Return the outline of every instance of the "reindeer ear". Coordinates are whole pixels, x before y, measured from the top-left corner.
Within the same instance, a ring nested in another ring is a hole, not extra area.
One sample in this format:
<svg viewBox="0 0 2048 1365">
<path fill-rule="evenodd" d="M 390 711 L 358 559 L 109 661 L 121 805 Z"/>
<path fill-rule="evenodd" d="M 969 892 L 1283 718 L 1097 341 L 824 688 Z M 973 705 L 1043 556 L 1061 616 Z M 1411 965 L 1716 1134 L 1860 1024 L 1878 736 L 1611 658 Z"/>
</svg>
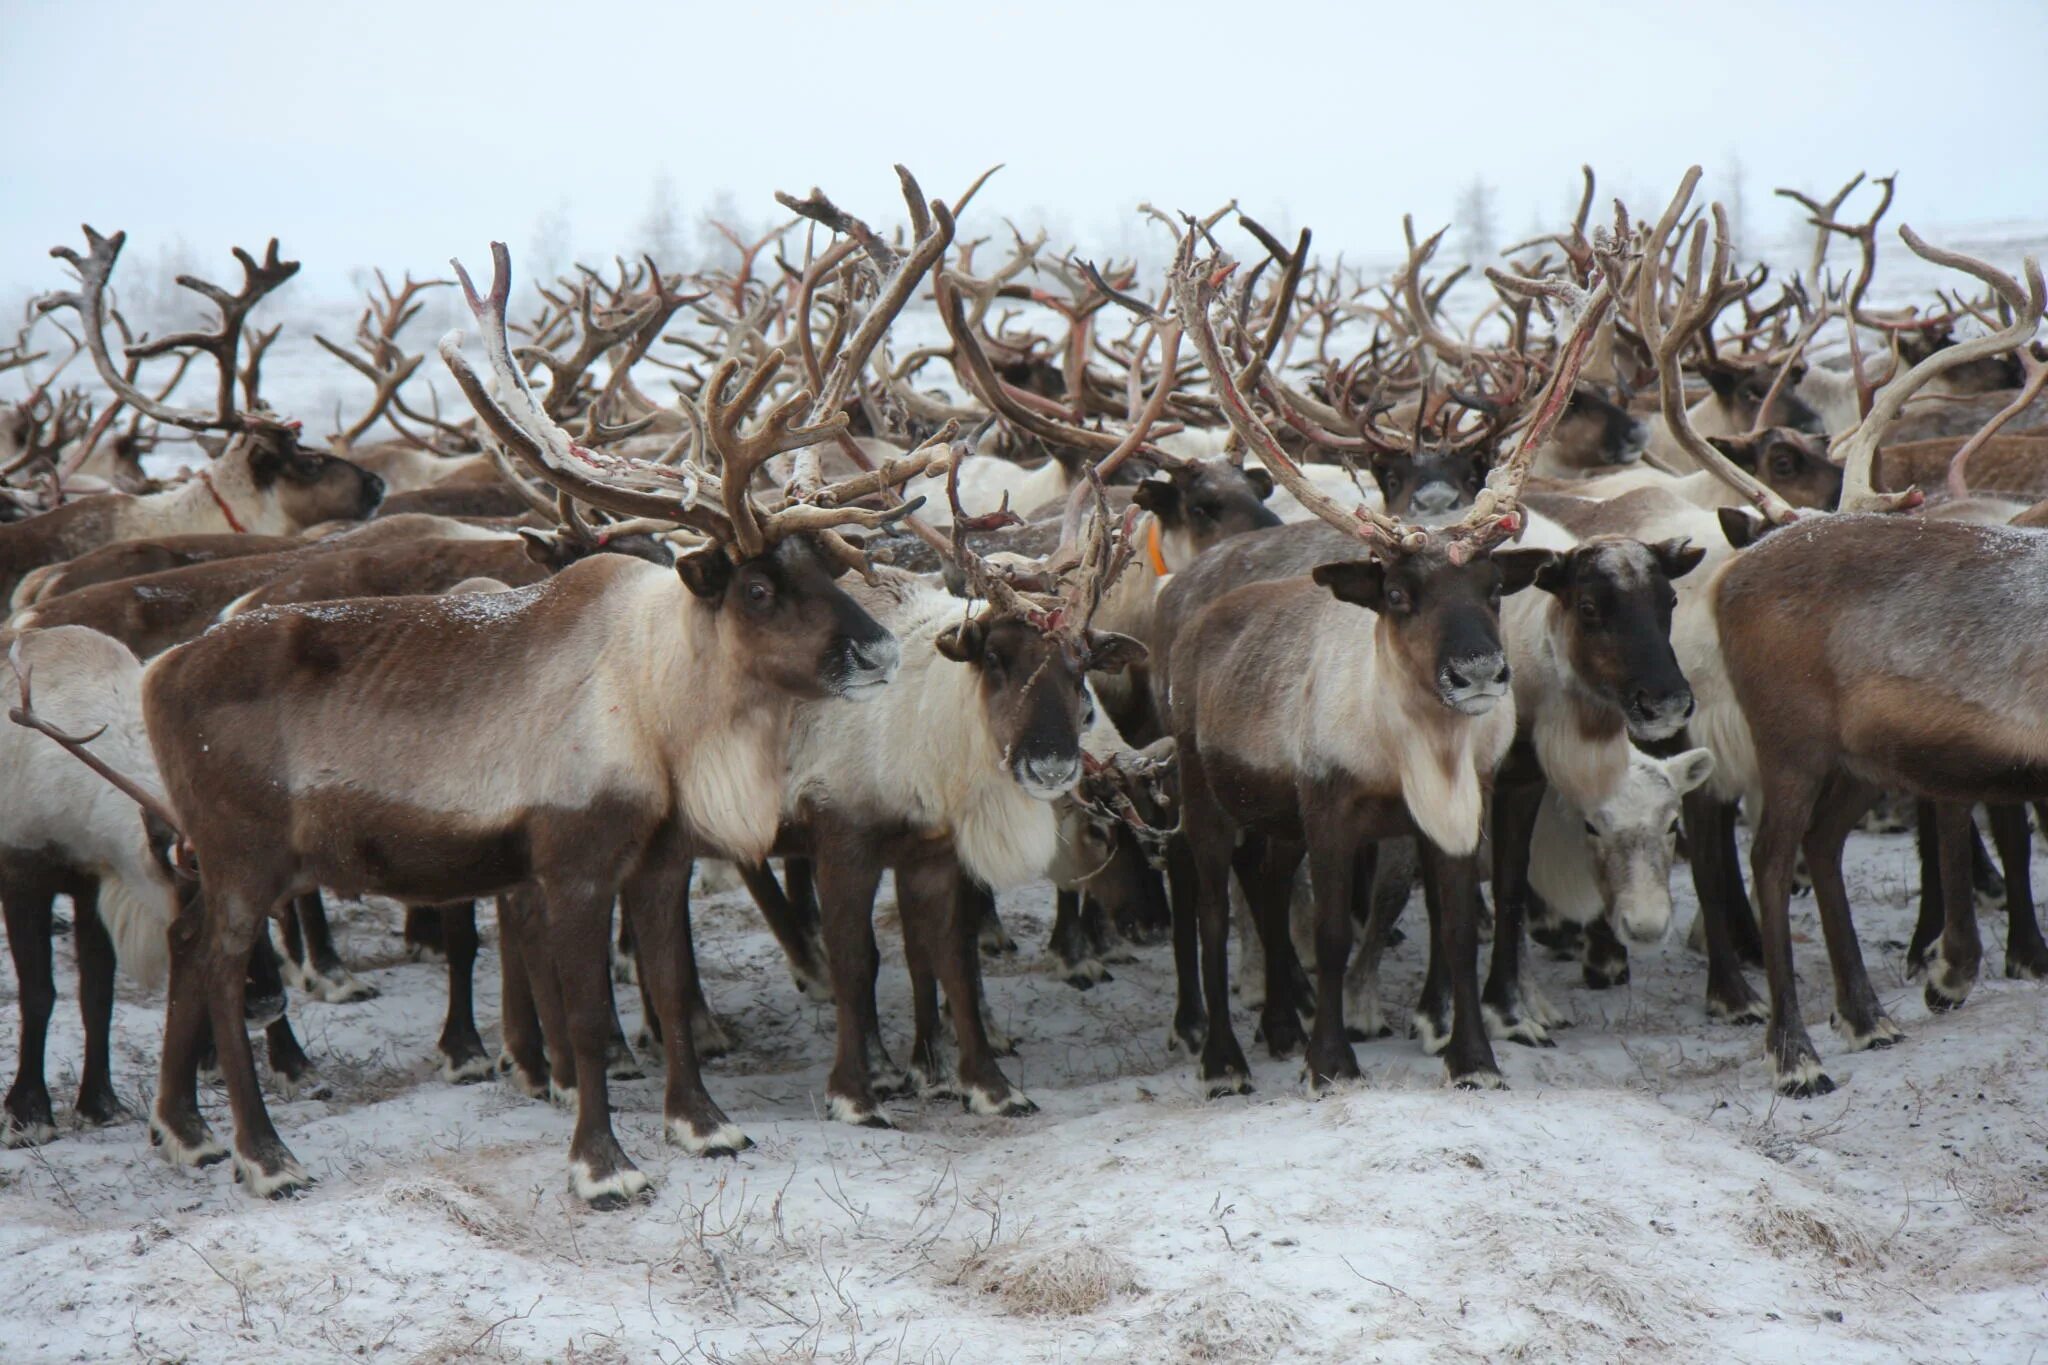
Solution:
<svg viewBox="0 0 2048 1365">
<path fill-rule="evenodd" d="M 1745 548 L 1761 537 L 1767 528 L 1764 520 L 1760 514 L 1749 508 L 1722 507 L 1715 510 L 1723 532 L 1730 545 L 1737 549 Z"/>
<path fill-rule="evenodd" d="M 1133 490 L 1132 500 L 1135 505 L 1163 519 L 1178 514 L 1181 498 L 1180 490 L 1170 477 L 1150 477 L 1138 483 Z"/>
<path fill-rule="evenodd" d="M 1662 761 L 1663 770 L 1681 796 L 1698 788 L 1712 776 L 1716 765 L 1713 752 L 1705 748 L 1695 748 Z"/>
<path fill-rule="evenodd" d="M 247 440 L 247 466 L 257 487 L 266 487 L 276 480 L 286 463 L 286 456 L 273 441 L 258 436 Z"/>
<path fill-rule="evenodd" d="M 1742 469 L 1754 473 L 1757 465 L 1758 447 L 1757 437 L 1753 434 L 1735 436 L 1707 436 L 1707 443 Z"/>
<path fill-rule="evenodd" d="M 1261 466 L 1248 465 L 1243 468 L 1244 475 L 1259 500 L 1263 502 L 1269 499 L 1275 486 L 1273 478 L 1269 471 Z"/>
<path fill-rule="evenodd" d="M 1567 578 L 1567 564 L 1565 559 L 1554 551 L 1536 548 L 1497 549 L 1490 557 L 1501 575 L 1503 595 L 1510 595 L 1533 585 L 1551 592 L 1561 591 Z M 1551 581 L 1544 581 L 1547 574 Z"/>
<path fill-rule="evenodd" d="M 675 566 L 679 576 L 688 588 L 700 599 L 715 603 L 721 600 L 733 577 L 734 566 L 723 545 L 715 544 L 704 549 L 681 556 Z"/>
<path fill-rule="evenodd" d="M 1091 630 L 1087 633 L 1088 665 L 1089 670 L 1114 674 L 1144 663 L 1149 654 L 1145 645 L 1132 637 L 1117 633 Z"/>
<path fill-rule="evenodd" d="M 1349 602 L 1375 612 L 1383 611 L 1385 580 L 1385 568 L 1378 561 L 1371 559 L 1330 563 L 1317 566 L 1312 573 L 1313 580 L 1330 591 L 1338 600 Z"/>
<path fill-rule="evenodd" d="M 1699 365 L 1699 371 L 1717 397 L 1725 401 L 1733 395 L 1745 376 L 1745 372 L 1739 368 L 1722 363 L 1718 364 L 1711 363 Z"/>
<path fill-rule="evenodd" d="M 1692 545 L 1689 539 L 1681 537 L 1655 543 L 1647 546 L 1668 579 L 1676 580 L 1691 572 L 1704 559 L 1705 549 Z"/>
<path fill-rule="evenodd" d="M 520 526 L 517 530 L 529 559 L 552 573 L 560 570 L 580 557 L 567 540 L 556 531 Z"/>
<path fill-rule="evenodd" d="M 934 639 L 935 650 L 943 657 L 953 662 L 966 664 L 973 663 L 981 657 L 986 645 L 986 628 L 978 621 L 970 619 L 940 632 Z"/>
</svg>

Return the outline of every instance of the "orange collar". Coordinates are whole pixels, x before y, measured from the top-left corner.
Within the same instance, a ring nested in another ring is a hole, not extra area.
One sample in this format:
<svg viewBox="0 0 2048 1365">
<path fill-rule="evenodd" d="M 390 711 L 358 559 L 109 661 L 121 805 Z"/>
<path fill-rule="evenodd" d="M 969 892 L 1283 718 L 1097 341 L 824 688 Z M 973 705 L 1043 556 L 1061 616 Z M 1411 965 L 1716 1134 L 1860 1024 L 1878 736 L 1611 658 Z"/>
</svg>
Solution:
<svg viewBox="0 0 2048 1365">
<path fill-rule="evenodd" d="M 222 514 L 231 530 L 234 534 L 247 534 L 247 528 L 242 525 L 225 499 L 220 495 L 215 487 L 208 471 L 200 470 L 198 477 Z"/>
<path fill-rule="evenodd" d="M 1149 523 L 1146 542 L 1146 547 L 1152 568 L 1159 577 L 1164 578 L 1171 574 L 1163 556 L 1159 521 L 1155 516 Z"/>
</svg>

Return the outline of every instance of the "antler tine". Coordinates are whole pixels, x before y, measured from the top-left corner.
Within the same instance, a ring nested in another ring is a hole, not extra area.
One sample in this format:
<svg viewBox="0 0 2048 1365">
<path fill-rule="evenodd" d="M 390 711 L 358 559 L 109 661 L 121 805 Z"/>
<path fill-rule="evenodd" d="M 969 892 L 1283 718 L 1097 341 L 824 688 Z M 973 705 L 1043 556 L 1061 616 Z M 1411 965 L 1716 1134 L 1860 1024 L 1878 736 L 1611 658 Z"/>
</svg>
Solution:
<svg viewBox="0 0 2048 1365">
<path fill-rule="evenodd" d="M 1987 284 L 2013 311 L 2014 322 L 1998 332 L 1936 351 L 1887 383 L 1877 395 L 1870 411 L 1857 426 L 1834 437 L 1830 444 L 1830 457 L 1845 469 L 1841 505 L 1845 511 L 1887 511 L 1912 506 L 1920 500 L 1916 490 L 1903 494 L 1879 493 L 1872 484 L 1872 469 L 1880 442 L 1909 398 L 1932 380 L 1951 368 L 2028 345 L 2035 336 L 2048 305 L 2048 293 L 2038 261 L 2032 256 L 2022 258 L 2025 291 L 2013 277 L 1980 260 L 1928 244 L 1908 226 L 1901 225 L 1900 236 L 1915 254 L 1934 264 L 1967 273 Z"/>
<path fill-rule="evenodd" d="M 1169 278 L 1181 321 L 1211 377 L 1220 406 L 1239 440 L 1302 505 L 1330 524 L 1386 553 L 1401 553 L 1426 543 L 1426 534 L 1365 507 L 1347 512 L 1310 482 L 1248 402 L 1218 344 L 1209 315 L 1218 288 L 1236 267 L 1219 251 L 1201 263 L 1194 258 L 1196 233 L 1191 226 L 1182 236 Z"/>
<path fill-rule="evenodd" d="M 461 262 L 453 262 L 466 301 L 480 324 L 486 356 L 498 393 L 492 394 L 461 353 L 461 332 L 451 332 L 439 343 L 440 354 L 480 418 L 504 446 L 539 478 L 591 506 L 626 517 L 645 517 L 689 525 L 719 540 L 732 541 L 735 529 L 723 515 L 695 503 L 693 491 L 680 498 L 618 486 L 599 478 L 594 458 L 578 449 L 565 431 L 546 413 L 513 357 L 506 334 L 506 310 L 511 288 L 509 253 L 503 242 L 492 243 L 493 281 L 489 294 L 480 297 Z"/>
<path fill-rule="evenodd" d="M 221 326 L 213 333 L 182 332 L 125 347 L 125 357 L 138 362 L 181 347 L 205 351 L 215 358 L 219 371 L 215 411 L 210 413 L 168 404 L 143 392 L 113 363 L 103 330 L 109 314 L 105 293 L 126 237 L 123 231 L 104 236 L 86 224 L 87 251 L 83 254 L 67 246 L 52 247 L 51 255 L 69 263 L 79 276 L 80 288 L 46 295 L 34 305 L 40 314 L 69 306 L 79 314 L 86 344 L 103 383 L 125 404 L 159 422 L 195 431 L 244 429 L 249 420 L 235 408 L 236 358 L 243 321 L 256 303 L 298 271 L 299 263 L 279 261 L 277 241 L 272 239 L 261 265 L 240 248 L 234 250 L 246 273 L 243 290 L 236 296 L 195 277 L 179 275 L 176 282 L 212 301 L 221 312 Z"/>
<path fill-rule="evenodd" d="M 1414 331 L 1443 363 L 1451 363 L 1463 358 L 1470 349 L 1436 324 L 1434 301 L 1424 299 L 1421 277 L 1422 269 L 1433 257 L 1448 227 L 1439 230 L 1418 245 L 1412 215 L 1403 214 L 1403 230 L 1407 245 L 1407 260 L 1397 278 L 1399 298 L 1413 326 Z M 1441 299 L 1441 291 L 1434 297 Z"/>
<path fill-rule="evenodd" d="M 75 736 L 61 730 L 34 712 L 31 689 L 32 667 L 22 662 L 22 638 L 18 636 L 8 645 L 8 662 L 18 681 L 19 704 L 9 709 L 9 719 L 16 724 L 43 734 L 71 753 L 93 771 L 136 803 L 146 813 L 159 819 L 183 840 L 182 824 L 162 799 L 94 754 L 88 746 L 107 730 L 105 725 L 87 735 Z"/>
<path fill-rule="evenodd" d="M 1667 325 L 1658 306 L 1658 272 L 1650 268 L 1661 256 L 1702 175 L 1700 166 L 1690 167 L 1664 213 L 1643 239 L 1643 262 L 1637 278 L 1637 325 L 1656 360 L 1662 416 L 1684 449 L 1700 465 L 1731 486 L 1775 525 L 1795 520 L 1797 513 L 1773 490 L 1743 470 L 1699 436 L 1687 418 L 1682 387 L 1681 356 L 1690 339 L 1713 317 L 1711 293 L 1702 293 L 1702 265 L 1708 225 L 1703 221 L 1694 223 L 1684 279 L 1671 322 Z M 1731 249 L 1724 214 L 1714 205 L 1715 246 L 1710 279 L 1716 283 L 1725 278 Z"/>
</svg>

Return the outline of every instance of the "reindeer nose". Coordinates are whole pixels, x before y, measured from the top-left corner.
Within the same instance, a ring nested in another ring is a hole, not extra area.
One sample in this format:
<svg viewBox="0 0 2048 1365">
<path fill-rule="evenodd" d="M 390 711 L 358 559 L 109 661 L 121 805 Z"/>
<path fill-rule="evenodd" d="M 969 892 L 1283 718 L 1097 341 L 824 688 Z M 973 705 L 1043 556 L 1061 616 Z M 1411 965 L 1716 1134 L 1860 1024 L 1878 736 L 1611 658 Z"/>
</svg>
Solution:
<svg viewBox="0 0 2048 1365">
<path fill-rule="evenodd" d="M 1433 482 L 1417 487 L 1411 497 L 1411 509 L 1418 514 L 1427 515 L 1445 513 L 1456 508 L 1460 500 L 1459 492 L 1453 485 L 1443 482 Z"/>
<path fill-rule="evenodd" d="M 1020 765 L 1022 784 L 1035 792 L 1062 793 L 1071 788 L 1080 775 L 1079 755 L 1049 752 L 1026 755 Z"/>
<path fill-rule="evenodd" d="M 1510 668 L 1504 655 L 1496 654 L 1453 661 L 1446 666 L 1447 679 L 1453 688 L 1461 690 L 1489 687 L 1503 687 L 1510 681 Z"/>
</svg>

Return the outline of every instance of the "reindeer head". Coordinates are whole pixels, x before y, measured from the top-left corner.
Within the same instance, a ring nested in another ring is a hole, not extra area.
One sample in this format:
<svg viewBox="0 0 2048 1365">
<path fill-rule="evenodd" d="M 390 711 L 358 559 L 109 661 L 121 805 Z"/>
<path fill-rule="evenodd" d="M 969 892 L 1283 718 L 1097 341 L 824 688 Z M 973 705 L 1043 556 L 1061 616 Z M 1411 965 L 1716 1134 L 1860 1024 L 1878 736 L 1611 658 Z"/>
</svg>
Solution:
<svg viewBox="0 0 2048 1365">
<path fill-rule="evenodd" d="M 1045 629 L 1040 622 L 1011 615 L 972 618 L 939 634 L 935 646 L 942 657 L 973 669 L 990 734 L 1015 782 L 1034 798 L 1050 801 L 1070 791 L 1082 775 L 1082 737 L 1095 719 L 1095 704 L 1086 682 L 1089 671 L 1118 672 L 1145 657 L 1144 646 L 1125 635 L 1088 629 L 1071 632 Z"/>
<path fill-rule="evenodd" d="M 1684 726 L 1694 712 L 1694 697 L 1672 651 L 1669 636 L 1676 596 L 1670 582 L 1693 570 L 1705 553 L 1681 538 L 1647 545 L 1619 536 L 1596 536 L 1559 555 L 1535 576 L 1535 586 L 1557 598 L 1573 675 L 1598 689 L 1599 699 L 1623 713 L 1632 738 L 1646 742 L 1668 738 Z"/>
<path fill-rule="evenodd" d="M 868 700 L 894 676 L 900 657 L 899 641 L 834 582 L 847 568 L 807 535 L 780 540 L 763 552 L 734 562 L 722 545 L 686 555 L 677 563 L 677 571 L 695 597 L 715 609 L 721 648 L 745 662 L 746 670 L 763 684 L 800 697 Z"/>
<path fill-rule="evenodd" d="M 1375 452 L 1370 466 L 1389 515 L 1423 525 L 1439 524 L 1471 506 L 1486 479 L 1490 463 L 1486 452 L 1473 449 L 1421 449 Z"/>
<path fill-rule="evenodd" d="M 1754 365 L 1719 359 L 1704 360 L 1697 366 L 1723 412 L 1727 430 L 1751 431 L 1761 427 L 1784 427 L 1803 432 L 1820 433 L 1824 428 L 1819 414 L 1794 392 L 1807 371 L 1804 361 L 1793 361 L 1776 396 L 1765 406 L 1776 378 L 1776 368 L 1768 364 Z"/>
<path fill-rule="evenodd" d="M 350 462 L 299 444 L 295 426 L 263 421 L 254 421 L 229 444 L 216 463 L 216 478 L 225 484 L 239 469 L 245 469 L 249 485 L 259 499 L 273 502 L 289 527 L 307 527 L 329 521 L 365 519 L 371 515 L 383 498 L 385 486 L 380 477 Z"/>
<path fill-rule="evenodd" d="M 1711 750 L 1694 749 L 1663 760 L 1632 750 L 1627 776 L 1606 802 L 1584 814 L 1583 832 L 1590 853 L 1602 907 L 1620 932 L 1636 942 L 1655 942 L 1663 937 L 1671 920 L 1670 871 L 1675 858 L 1682 798 L 1710 778 L 1715 765 Z"/>
<path fill-rule="evenodd" d="M 1318 565 L 1312 578 L 1338 598 L 1376 613 L 1380 642 L 1417 688 L 1434 693 L 1445 706 L 1467 717 L 1487 714 L 1509 693 L 1510 672 L 1501 636 L 1499 615 L 1502 596 L 1526 588 L 1556 556 L 1548 550 L 1503 550 L 1459 562 L 1443 546 L 1432 541 L 1419 549 L 1361 560 Z"/>
<path fill-rule="evenodd" d="M 1710 445 L 1779 494 L 1791 507 L 1832 509 L 1839 503 L 1844 471 L 1828 458 L 1826 438 L 1780 427 L 1738 436 L 1705 438 Z"/>
<path fill-rule="evenodd" d="M 1631 465 L 1641 458 L 1649 439 L 1649 425 L 1607 396 L 1597 385 L 1583 382 L 1574 387 L 1571 399 L 1553 434 L 1552 441 L 1559 463 L 1576 470 Z"/>
<path fill-rule="evenodd" d="M 1157 518 L 1163 549 L 1169 563 L 1184 565 L 1216 543 L 1244 532 L 1280 525 L 1280 518 L 1265 505 L 1273 489 L 1272 477 L 1261 467 L 1241 467 L 1223 460 L 1203 460 L 1176 466 L 1135 486 L 1132 501 Z"/>
</svg>

